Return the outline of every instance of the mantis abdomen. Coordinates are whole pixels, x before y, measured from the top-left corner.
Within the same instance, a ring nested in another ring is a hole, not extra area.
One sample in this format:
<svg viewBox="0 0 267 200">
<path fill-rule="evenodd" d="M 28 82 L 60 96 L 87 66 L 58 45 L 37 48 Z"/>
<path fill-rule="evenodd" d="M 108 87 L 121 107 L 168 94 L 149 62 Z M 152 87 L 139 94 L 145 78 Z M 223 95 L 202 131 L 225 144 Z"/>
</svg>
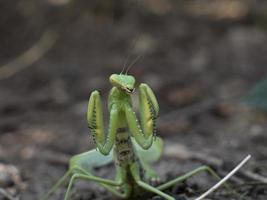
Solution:
<svg viewBox="0 0 267 200">
<path fill-rule="evenodd" d="M 129 164 L 131 164 L 136 161 L 137 158 L 135 154 L 135 150 L 132 143 L 130 135 L 128 131 L 128 128 L 124 127 L 122 127 L 117 129 L 116 140 L 115 138 L 114 156 L 115 164 L 120 167 L 125 166 Z"/>
</svg>

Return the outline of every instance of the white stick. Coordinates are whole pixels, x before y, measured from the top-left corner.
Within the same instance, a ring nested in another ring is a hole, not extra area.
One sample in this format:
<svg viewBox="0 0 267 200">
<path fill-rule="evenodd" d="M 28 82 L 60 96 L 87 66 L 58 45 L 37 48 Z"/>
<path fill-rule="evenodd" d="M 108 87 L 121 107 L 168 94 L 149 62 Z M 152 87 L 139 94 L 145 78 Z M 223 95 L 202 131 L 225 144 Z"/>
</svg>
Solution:
<svg viewBox="0 0 267 200">
<path fill-rule="evenodd" d="M 251 155 L 248 155 L 245 159 L 241 160 L 243 161 L 238 165 L 229 173 L 221 180 L 211 188 L 200 196 L 201 197 L 199 197 L 194 200 L 202 200 L 211 193 L 215 191 L 217 189 L 223 184 L 232 176 L 248 161 L 251 157 Z"/>
</svg>

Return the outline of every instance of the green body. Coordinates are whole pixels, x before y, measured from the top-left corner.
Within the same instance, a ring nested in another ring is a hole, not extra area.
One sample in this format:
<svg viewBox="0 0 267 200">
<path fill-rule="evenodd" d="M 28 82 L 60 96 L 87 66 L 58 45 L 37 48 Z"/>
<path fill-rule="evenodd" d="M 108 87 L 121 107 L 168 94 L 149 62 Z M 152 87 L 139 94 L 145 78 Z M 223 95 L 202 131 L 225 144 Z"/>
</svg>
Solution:
<svg viewBox="0 0 267 200">
<path fill-rule="evenodd" d="M 136 190 L 151 192 L 170 200 L 175 199 L 162 191 L 181 181 L 201 171 L 207 171 L 216 177 L 219 178 L 208 166 L 201 167 L 164 184 L 159 185 L 160 180 L 155 171 L 151 168 L 151 164 L 159 159 L 162 153 L 163 146 L 162 141 L 156 134 L 156 118 L 158 117 L 159 107 L 155 96 L 153 92 L 147 84 L 140 84 L 139 89 L 139 100 L 140 124 L 132 107 L 131 95 L 134 90 L 135 81 L 134 76 L 118 74 L 114 74 L 110 76 L 110 81 L 113 86 L 110 92 L 108 101 L 109 115 L 109 123 L 107 135 L 104 133 L 103 116 L 100 93 L 97 91 L 92 92 L 89 100 L 87 116 L 88 125 L 97 149 L 73 156 L 70 162 L 69 170 L 42 199 L 47 199 L 53 193 L 65 182 L 66 178 L 71 177 L 65 196 L 65 200 L 69 200 L 71 190 L 74 182 L 78 179 L 93 181 L 101 185 L 118 197 L 124 199 L 133 199 L 142 197 L 146 193 L 140 192 Z M 115 180 L 111 180 L 98 177 L 93 175 L 93 169 L 110 163 L 113 159 L 116 169 L 116 176 Z"/>
</svg>

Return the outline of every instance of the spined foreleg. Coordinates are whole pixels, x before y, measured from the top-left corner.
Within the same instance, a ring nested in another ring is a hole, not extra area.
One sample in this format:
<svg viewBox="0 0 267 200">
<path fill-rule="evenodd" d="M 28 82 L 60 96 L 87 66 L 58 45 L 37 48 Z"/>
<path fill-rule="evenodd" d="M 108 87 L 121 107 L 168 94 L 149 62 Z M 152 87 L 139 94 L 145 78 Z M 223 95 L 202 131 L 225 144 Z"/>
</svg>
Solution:
<svg viewBox="0 0 267 200">
<path fill-rule="evenodd" d="M 130 131 L 138 144 L 144 149 L 149 149 L 151 146 L 155 137 L 156 133 L 156 118 L 158 117 L 159 109 L 158 103 L 154 94 L 150 87 L 146 84 L 141 84 L 139 87 L 140 114 L 141 126 L 139 123 L 135 113 L 132 108 L 131 105 L 127 104 L 125 106 L 125 111 L 127 120 L 129 125 Z"/>
<path fill-rule="evenodd" d="M 113 147 L 116 135 L 116 131 L 118 126 L 118 110 L 115 105 L 112 106 L 110 110 L 110 116 L 109 127 L 107 136 L 105 136 L 104 131 L 103 118 L 103 114 L 100 95 L 98 91 L 94 91 L 91 95 L 89 100 L 87 116 L 88 125 L 91 132 L 93 136 L 93 138 L 99 151 L 104 155 L 108 155 L 112 148 Z"/>
</svg>

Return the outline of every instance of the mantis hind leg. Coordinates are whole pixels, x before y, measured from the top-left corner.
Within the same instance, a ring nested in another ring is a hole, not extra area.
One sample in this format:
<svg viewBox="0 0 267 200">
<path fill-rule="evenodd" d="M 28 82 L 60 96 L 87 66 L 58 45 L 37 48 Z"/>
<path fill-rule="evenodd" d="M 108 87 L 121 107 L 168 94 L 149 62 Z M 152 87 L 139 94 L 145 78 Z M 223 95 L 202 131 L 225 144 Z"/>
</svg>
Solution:
<svg viewBox="0 0 267 200">
<path fill-rule="evenodd" d="M 68 178 L 72 175 L 77 172 L 81 172 L 79 173 L 84 174 L 90 175 L 92 173 L 90 173 L 94 167 L 100 167 L 105 165 L 111 162 L 112 160 L 112 156 L 111 152 L 108 156 L 104 156 L 100 153 L 94 149 L 74 156 L 70 159 L 69 165 L 69 169 L 57 183 L 42 197 L 41 196 L 41 200 L 47 200 L 52 194 L 56 192 L 56 190 L 64 184 L 67 178 Z"/>
<path fill-rule="evenodd" d="M 63 185 L 70 176 L 76 172 L 74 171 L 81 171 L 82 173 L 86 173 L 85 171 L 78 168 L 71 168 L 73 169 L 69 169 L 53 186 L 45 195 L 41 197 L 41 200 L 48 200 L 48 198 L 52 195 L 62 186 L 63 186 Z"/>
<path fill-rule="evenodd" d="M 42 198 L 41 196 L 41 200 L 46 200 L 55 192 L 62 186 L 68 177 L 72 174 L 72 170 L 70 170 L 66 172 L 56 183 Z"/>
<path fill-rule="evenodd" d="M 221 178 L 215 171 L 208 166 L 201 166 L 187 173 L 172 180 L 157 187 L 157 189 L 162 190 L 164 190 L 172 186 L 189 178 L 202 172 L 207 172 L 212 175 L 212 176 L 218 180 L 222 179 Z M 228 185 L 224 185 L 227 187 L 228 187 Z"/>
</svg>

